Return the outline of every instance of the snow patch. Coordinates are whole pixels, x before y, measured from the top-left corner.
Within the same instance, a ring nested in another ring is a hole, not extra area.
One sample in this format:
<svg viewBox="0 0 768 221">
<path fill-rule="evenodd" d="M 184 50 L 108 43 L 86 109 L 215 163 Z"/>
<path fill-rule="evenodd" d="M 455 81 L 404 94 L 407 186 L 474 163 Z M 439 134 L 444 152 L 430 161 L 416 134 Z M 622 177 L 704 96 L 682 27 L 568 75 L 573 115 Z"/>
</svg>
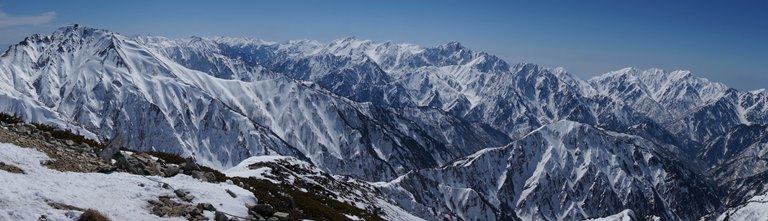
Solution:
<svg viewBox="0 0 768 221">
<path fill-rule="evenodd" d="M 146 177 L 124 173 L 114 173 L 110 174 L 62 172 L 42 167 L 41 162 L 49 159 L 45 154 L 32 149 L 19 147 L 12 144 L 0 144 L 0 162 L 12 164 L 24 170 L 26 174 L 15 174 L 0 170 L 0 216 L 0 220 L 35 220 L 43 214 L 53 220 L 72 220 L 66 217 L 67 211 L 54 209 L 47 204 L 46 200 L 82 208 L 89 208 L 97 210 L 114 220 L 186 220 L 181 217 L 171 218 L 161 218 L 150 214 L 147 200 L 157 200 L 160 195 L 174 195 L 172 190 L 163 188 L 156 181 L 164 182 L 177 189 L 187 189 L 196 197 L 193 203 L 212 203 L 218 210 L 243 217 L 247 215 L 246 203 L 253 204 L 257 201 L 252 193 L 237 186 L 225 183 L 215 184 L 203 182 L 185 175 L 178 175 L 170 178 L 156 177 Z M 238 197 L 233 199 L 224 189 L 232 190 Z M 214 214 L 207 213 L 208 217 L 212 219 Z"/>
</svg>

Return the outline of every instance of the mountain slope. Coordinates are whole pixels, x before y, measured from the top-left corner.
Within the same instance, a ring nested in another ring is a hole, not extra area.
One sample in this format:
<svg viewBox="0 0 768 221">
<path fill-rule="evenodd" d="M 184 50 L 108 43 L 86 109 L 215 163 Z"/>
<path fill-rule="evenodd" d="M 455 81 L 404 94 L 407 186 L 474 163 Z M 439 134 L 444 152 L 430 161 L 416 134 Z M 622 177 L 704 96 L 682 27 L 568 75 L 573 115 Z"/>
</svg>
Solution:
<svg viewBox="0 0 768 221">
<path fill-rule="evenodd" d="M 485 149 L 442 168 L 422 170 L 407 174 L 391 182 L 378 184 L 381 189 L 413 212 L 424 216 L 449 217 L 459 220 L 512 220 L 516 219 L 529 220 L 566 220 L 605 217 L 631 208 L 638 217 L 655 216 L 670 220 L 693 220 L 719 209 L 717 189 L 702 176 L 686 167 L 685 162 L 664 146 L 660 146 L 639 137 L 606 131 L 589 125 L 568 121 L 560 121 L 540 128 L 528 135 L 504 147 Z"/>
<path fill-rule="evenodd" d="M 28 39 L 26 43 L 13 46 L 0 60 L 2 75 L 16 86 L 2 91 L 14 98 L 7 107 L 14 107 L 21 101 L 32 103 L 28 109 L 58 113 L 52 118 L 90 131 L 102 138 L 110 138 L 121 132 L 129 138 L 125 145 L 140 150 L 156 150 L 195 156 L 200 161 L 218 168 L 231 167 L 249 156 L 275 154 L 300 157 L 336 174 L 347 174 L 372 180 L 382 180 L 395 177 L 412 169 L 435 167 L 486 146 L 502 144 L 508 140 L 489 127 L 484 127 L 439 112 L 431 113 L 456 124 L 441 125 L 441 129 L 456 127 L 455 131 L 464 135 L 459 137 L 430 137 L 439 134 L 422 129 L 438 122 L 424 122 L 420 125 L 404 116 L 381 107 L 358 103 L 339 97 L 309 83 L 296 81 L 264 69 L 252 68 L 253 72 L 237 72 L 251 77 L 251 81 L 233 80 L 186 68 L 131 39 L 112 32 L 69 25 L 60 29 L 51 36 Z M 36 114 L 27 110 L 9 109 L 27 119 Z M 452 142 L 463 144 L 456 147 Z"/>
</svg>

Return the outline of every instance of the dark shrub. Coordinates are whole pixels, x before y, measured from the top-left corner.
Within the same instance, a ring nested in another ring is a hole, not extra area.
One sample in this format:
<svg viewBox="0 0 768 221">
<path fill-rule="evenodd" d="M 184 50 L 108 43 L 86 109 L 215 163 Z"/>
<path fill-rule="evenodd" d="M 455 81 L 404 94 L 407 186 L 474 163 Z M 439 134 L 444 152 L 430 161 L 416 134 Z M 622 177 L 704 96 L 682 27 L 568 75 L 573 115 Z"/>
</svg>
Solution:
<svg viewBox="0 0 768 221">
<path fill-rule="evenodd" d="M 99 149 L 103 148 L 103 145 L 93 140 L 86 138 L 81 135 L 73 133 L 68 130 L 60 130 L 48 125 L 33 123 L 33 124 L 38 130 L 45 131 L 49 132 L 54 138 L 60 139 L 71 140 L 76 143 L 83 144 L 87 144 L 93 148 Z"/>
<path fill-rule="evenodd" d="M 8 114 L 4 113 L 0 113 L 0 122 L 11 124 L 21 123 L 22 122 L 21 118 L 15 115 Z"/>
</svg>

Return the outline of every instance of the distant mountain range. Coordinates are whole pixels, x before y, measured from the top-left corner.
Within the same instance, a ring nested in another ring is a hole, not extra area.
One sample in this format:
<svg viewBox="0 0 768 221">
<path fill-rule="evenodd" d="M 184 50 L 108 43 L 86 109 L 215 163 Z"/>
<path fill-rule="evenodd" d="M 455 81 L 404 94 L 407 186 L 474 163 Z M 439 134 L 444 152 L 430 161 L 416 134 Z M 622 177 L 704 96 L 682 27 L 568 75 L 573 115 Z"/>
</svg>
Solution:
<svg viewBox="0 0 768 221">
<path fill-rule="evenodd" d="M 551 69 L 528 63 L 510 64 L 494 55 L 474 51 L 456 42 L 432 47 L 344 38 L 328 43 L 306 40 L 278 43 L 259 40 L 221 37 L 172 39 L 153 36 L 125 36 L 106 30 L 71 25 L 60 28 L 50 35 L 33 35 L 10 47 L 0 57 L 0 112 L 13 113 L 27 120 L 72 130 L 91 138 L 106 140 L 122 133 L 126 138 L 125 146 L 138 150 L 155 150 L 190 156 L 205 164 L 224 171 L 253 156 L 282 155 L 336 176 L 365 181 L 401 209 L 426 220 L 576 220 L 598 218 L 628 218 L 636 220 L 739 220 L 768 216 L 768 154 L 768 94 L 767 90 L 741 91 L 695 76 L 688 71 L 624 68 L 583 81 L 561 68 Z"/>
</svg>

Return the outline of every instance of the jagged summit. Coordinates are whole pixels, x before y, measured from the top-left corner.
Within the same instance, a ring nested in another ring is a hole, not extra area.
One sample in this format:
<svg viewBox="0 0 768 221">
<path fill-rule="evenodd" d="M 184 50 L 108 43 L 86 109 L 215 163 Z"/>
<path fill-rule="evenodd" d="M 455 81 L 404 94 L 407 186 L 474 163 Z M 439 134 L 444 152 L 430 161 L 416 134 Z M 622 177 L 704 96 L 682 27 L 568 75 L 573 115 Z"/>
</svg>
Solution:
<svg viewBox="0 0 768 221">
<path fill-rule="evenodd" d="M 465 50 L 469 50 L 469 49 L 463 46 L 460 42 L 456 41 L 450 41 L 450 42 L 437 46 L 439 48 L 444 50 L 457 51 Z"/>
<path fill-rule="evenodd" d="M 75 24 L 62 26 L 50 35 L 53 41 L 58 42 L 60 47 L 71 50 L 81 48 L 81 45 L 98 44 L 103 44 L 110 45 L 119 44 L 117 38 L 122 36 L 109 30 L 92 28 Z"/>
</svg>

